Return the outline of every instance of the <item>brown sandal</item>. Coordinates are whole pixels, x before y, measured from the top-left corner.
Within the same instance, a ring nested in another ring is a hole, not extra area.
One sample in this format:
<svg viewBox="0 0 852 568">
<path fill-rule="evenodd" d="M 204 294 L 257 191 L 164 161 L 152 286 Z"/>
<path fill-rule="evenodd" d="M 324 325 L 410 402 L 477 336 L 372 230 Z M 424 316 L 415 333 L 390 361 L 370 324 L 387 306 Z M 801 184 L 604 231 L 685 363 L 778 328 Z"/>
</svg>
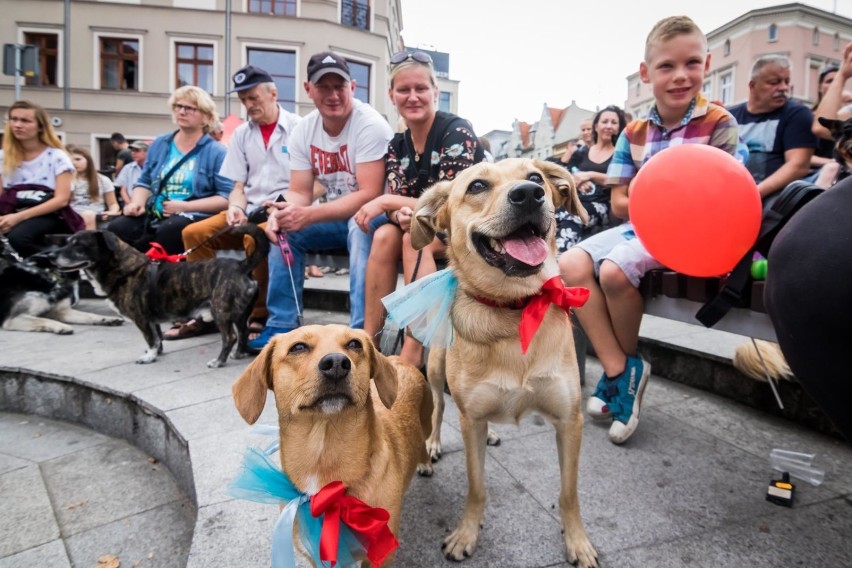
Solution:
<svg viewBox="0 0 852 568">
<path fill-rule="evenodd" d="M 185 322 L 176 322 L 173 326 L 163 334 L 163 340 L 178 340 L 213 333 L 218 329 L 214 322 L 205 322 L 199 319 L 192 319 Z"/>
</svg>

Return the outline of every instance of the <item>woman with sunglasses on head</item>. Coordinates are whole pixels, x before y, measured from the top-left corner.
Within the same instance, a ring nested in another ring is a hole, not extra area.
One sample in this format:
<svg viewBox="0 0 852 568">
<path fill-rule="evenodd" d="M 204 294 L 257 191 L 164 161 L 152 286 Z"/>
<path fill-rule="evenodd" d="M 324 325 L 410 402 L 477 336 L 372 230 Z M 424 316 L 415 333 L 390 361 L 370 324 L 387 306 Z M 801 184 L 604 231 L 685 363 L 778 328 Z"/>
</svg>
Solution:
<svg viewBox="0 0 852 568">
<path fill-rule="evenodd" d="M 95 230 L 98 217 L 106 221 L 110 215 L 117 215 L 120 211 L 115 191 L 115 187 L 110 179 L 97 171 L 92 157 L 89 151 L 82 147 L 68 144 L 67 150 L 71 157 L 75 170 L 75 174 L 72 184 L 72 191 L 73 195 L 72 208 L 83 217 L 86 230 Z"/>
<path fill-rule="evenodd" d="M 592 228 L 610 225 L 610 188 L 603 185 L 615 148 L 615 143 L 626 124 L 624 112 L 618 106 L 610 105 L 597 112 L 591 122 L 591 145 L 583 147 L 574 152 L 565 167 L 571 171 L 578 191 L 581 202 L 589 215 L 589 221 L 584 225 L 579 217 L 569 214 L 563 207 L 556 210 L 557 230 L 557 246 L 559 253 L 563 252 L 587 236 Z"/>
<path fill-rule="evenodd" d="M 145 166 L 135 185 L 131 200 L 123 209 L 124 216 L 111 221 L 108 228 L 122 239 L 142 251 L 147 251 L 150 242 L 160 243 L 168 254 L 178 254 L 184 251 L 181 233 L 184 227 L 227 208 L 227 199 L 234 182 L 219 173 L 227 149 L 208 135 L 209 129 L 219 121 L 215 105 L 207 93 L 196 86 L 183 86 L 176 90 L 169 100 L 177 130 L 159 137 L 149 146 Z"/>
<path fill-rule="evenodd" d="M 70 158 L 52 128 L 49 116 L 43 107 L 22 99 L 12 104 L 7 112 L 0 163 L 0 234 L 5 235 L 16 252 L 25 257 L 30 256 L 40 251 L 45 246 L 44 239 L 45 234 L 74 232 L 83 229 L 82 219 L 69 206 L 72 197 L 71 184 L 74 168 Z"/>
<path fill-rule="evenodd" d="M 385 214 L 389 222 L 375 231 L 367 267 L 364 328 L 377 341 L 384 322 L 384 310 L 381 299 L 395 289 L 397 278 L 397 262 L 402 258 L 405 283 L 436 271 L 435 255 L 442 255 L 446 246 L 437 238 L 419 254 L 410 243 L 411 216 L 418 197 L 429 187 L 439 181 L 452 179 L 463 169 L 484 160 L 484 153 L 469 122 L 457 116 L 437 110 L 439 91 L 430 56 L 426 53 L 402 51 L 391 57 L 389 97 L 407 126 L 405 131 L 395 135 L 389 144 L 386 165 L 387 192 L 364 205 L 354 217 L 358 225 L 366 232 L 371 220 Z M 419 367 L 422 363 L 423 346 L 411 337 L 406 337 L 401 355 L 406 361 Z"/>
</svg>

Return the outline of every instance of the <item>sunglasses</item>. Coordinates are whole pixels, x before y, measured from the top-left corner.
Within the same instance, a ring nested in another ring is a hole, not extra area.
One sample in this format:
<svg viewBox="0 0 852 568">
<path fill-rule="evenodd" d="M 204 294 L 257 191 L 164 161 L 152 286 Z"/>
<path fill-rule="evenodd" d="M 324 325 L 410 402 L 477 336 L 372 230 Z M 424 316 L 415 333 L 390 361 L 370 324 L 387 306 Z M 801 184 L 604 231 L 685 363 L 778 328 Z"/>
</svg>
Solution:
<svg viewBox="0 0 852 568">
<path fill-rule="evenodd" d="M 393 67 L 406 61 L 411 60 L 428 66 L 432 66 L 433 62 L 431 57 L 426 53 L 419 51 L 410 52 L 406 51 L 401 51 L 392 55 L 390 59 L 390 63 Z"/>
</svg>

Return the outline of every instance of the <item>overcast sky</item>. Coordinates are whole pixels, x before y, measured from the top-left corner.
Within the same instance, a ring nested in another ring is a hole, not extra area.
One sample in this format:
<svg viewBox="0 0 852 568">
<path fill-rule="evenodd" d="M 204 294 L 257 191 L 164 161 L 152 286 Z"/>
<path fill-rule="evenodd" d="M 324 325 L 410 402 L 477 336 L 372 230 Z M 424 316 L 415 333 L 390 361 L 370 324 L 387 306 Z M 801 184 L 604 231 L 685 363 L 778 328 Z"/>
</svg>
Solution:
<svg viewBox="0 0 852 568">
<path fill-rule="evenodd" d="M 590 110 L 610 104 L 624 105 L 627 91 L 626 76 L 637 71 L 644 52 L 645 37 L 656 22 L 664 17 L 683 14 L 692 18 L 705 33 L 756 8 L 785 4 L 784 0 L 701 0 L 688 2 L 673 0 L 524 0 L 512 3 L 495 0 L 402 0 L 403 36 L 407 46 L 424 45 L 450 54 L 450 78 L 460 81 L 459 115 L 472 121 L 478 134 L 484 134 L 494 129 L 511 130 L 513 119 L 532 123 L 540 117 L 542 104 L 562 109 L 573 101 Z M 852 0 L 807 0 L 802 3 L 852 18 Z"/>
</svg>

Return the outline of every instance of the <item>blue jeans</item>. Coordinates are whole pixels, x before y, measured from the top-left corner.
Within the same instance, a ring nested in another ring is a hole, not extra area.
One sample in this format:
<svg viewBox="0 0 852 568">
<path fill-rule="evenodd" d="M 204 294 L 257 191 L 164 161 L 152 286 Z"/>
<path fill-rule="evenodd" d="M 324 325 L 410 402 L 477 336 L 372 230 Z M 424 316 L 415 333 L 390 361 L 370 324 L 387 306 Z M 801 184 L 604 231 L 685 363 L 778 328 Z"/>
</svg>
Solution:
<svg viewBox="0 0 852 568">
<path fill-rule="evenodd" d="M 350 325 L 354 328 L 363 328 L 364 318 L 366 268 L 371 246 L 373 231 L 388 221 L 386 215 L 380 215 L 371 222 L 371 233 L 366 233 L 357 226 L 353 219 L 315 224 L 304 229 L 287 235 L 294 258 L 293 266 L 287 267 L 277 243 L 271 243 L 269 255 L 269 284 L 267 298 L 268 326 L 293 329 L 299 326 L 298 314 L 303 312 L 303 296 L 305 257 L 306 252 L 322 252 L 345 248 L 349 250 L 350 288 Z M 298 311 L 296 304 L 298 297 Z"/>
</svg>

